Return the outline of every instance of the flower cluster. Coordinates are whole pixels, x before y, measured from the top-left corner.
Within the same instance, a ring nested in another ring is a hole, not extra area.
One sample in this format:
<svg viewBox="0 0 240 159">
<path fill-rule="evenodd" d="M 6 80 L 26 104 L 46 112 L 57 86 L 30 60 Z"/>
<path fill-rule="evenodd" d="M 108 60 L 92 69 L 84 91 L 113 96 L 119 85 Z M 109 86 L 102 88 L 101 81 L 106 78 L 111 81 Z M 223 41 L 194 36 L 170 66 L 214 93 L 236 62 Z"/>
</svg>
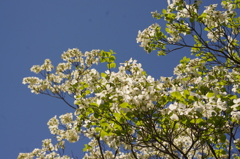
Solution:
<svg viewBox="0 0 240 159">
<path fill-rule="evenodd" d="M 53 155 L 57 155 L 55 151 L 60 148 L 64 148 L 64 141 L 77 142 L 81 134 L 85 135 L 90 141 L 85 148 L 85 159 L 106 157 L 105 158 L 124 158 L 132 158 L 136 156 L 139 158 L 147 158 L 160 155 L 168 157 L 165 152 L 170 146 L 172 154 L 183 156 L 197 156 L 210 153 L 205 141 L 212 140 L 216 137 L 220 139 L 215 143 L 224 146 L 229 140 L 221 136 L 225 136 L 226 130 L 233 126 L 228 122 L 239 123 L 240 119 L 239 107 L 238 104 L 240 99 L 235 95 L 231 95 L 224 87 L 230 86 L 234 83 L 233 92 L 240 90 L 239 69 L 234 69 L 230 72 L 228 69 L 218 66 L 209 69 L 203 60 L 197 58 L 191 60 L 184 57 L 181 62 L 174 70 L 176 77 L 161 77 L 158 81 L 146 74 L 141 65 L 135 60 L 131 59 L 120 65 L 117 72 L 107 70 L 105 73 L 98 73 L 96 70 L 88 68 L 80 77 L 71 73 L 76 82 L 71 85 L 65 85 L 65 91 L 70 87 L 74 90 L 80 91 L 87 89 L 94 93 L 92 96 L 87 96 L 82 93 L 75 93 L 75 103 L 78 107 L 75 112 L 75 115 L 68 113 L 60 116 L 60 122 L 56 116 L 49 120 L 48 124 L 51 134 L 55 135 L 59 143 L 53 147 L 50 140 L 44 140 L 42 150 L 36 149 L 32 153 L 24 154 L 20 154 L 19 158 L 22 156 Z M 174 130 L 174 134 L 169 135 L 164 127 L 170 124 L 169 129 Z M 199 135 L 205 136 L 208 133 L 208 138 L 197 141 Z M 109 148 L 103 151 L 100 146 L 103 142 Z M 169 143 L 162 137 L 156 134 L 168 135 Z M 198 124 L 193 127 L 184 122 L 190 122 L 189 124 Z M 121 147 L 124 147 L 124 151 L 118 152 Z M 222 124 L 213 125 L 220 120 Z M 64 125 L 64 129 L 60 129 L 59 125 Z M 157 141 L 164 141 L 164 146 Z M 215 127 L 219 132 L 212 131 Z M 190 150 L 188 145 L 193 145 Z M 148 147 L 149 143 L 154 146 Z M 67 58 L 73 61 L 73 58 Z M 181 149 L 181 155 L 178 154 Z M 72 72 L 76 73 L 74 69 Z"/>
<path fill-rule="evenodd" d="M 188 5 L 186 1 L 180 0 L 175 0 L 171 1 L 169 0 L 168 3 L 169 4 L 167 9 L 163 9 L 162 13 L 152 12 L 152 16 L 157 19 L 163 19 L 166 23 L 166 27 L 165 32 L 160 30 L 161 27 L 156 24 L 151 25 L 150 27 L 138 32 L 137 43 L 141 43 L 140 46 L 149 53 L 154 50 L 159 50 L 157 55 L 165 55 L 170 52 L 185 47 L 192 47 L 192 52 L 201 56 L 205 56 L 204 52 L 205 53 L 210 52 L 210 54 L 217 54 L 216 57 L 208 57 L 211 55 L 207 55 L 206 59 L 207 58 L 217 61 L 221 61 L 223 59 L 215 59 L 217 57 L 221 58 L 222 56 L 213 51 L 217 49 L 225 48 L 225 50 L 221 50 L 219 54 L 223 54 L 227 58 L 226 54 L 232 55 L 233 50 L 237 50 L 240 42 L 236 38 L 236 36 L 239 32 L 239 25 L 237 16 L 237 12 L 235 10 L 238 2 L 226 1 L 221 1 L 222 9 L 218 10 L 217 8 L 218 4 L 213 4 L 206 6 L 200 14 L 200 8 L 201 0 L 194 1 L 194 2 Z M 194 45 L 186 43 L 184 39 L 184 35 L 189 35 L 193 37 L 196 43 Z M 174 45 L 178 47 L 172 49 L 166 49 L 166 45 Z M 220 42 L 220 44 L 216 45 L 213 44 L 208 41 L 213 42 Z M 231 42 L 229 39 L 235 40 L 235 43 Z M 202 33 L 206 30 L 206 34 Z M 237 59 L 240 57 L 232 57 Z M 200 27 L 195 27 L 198 25 Z M 232 50 L 230 53 L 229 50 Z"/>
<path fill-rule="evenodd" d="M 69 49 L 69 50 L 63 53 L 62 55 L 62 59 L 67 62 L 63 63 L 59 63 L 57 67 L 56 68 L 56 72 L 54 73 L 50 73 L 52 72 L 54 68 L 49 59 L 45 60 L 44 64 L 40 66 L 38 65 L 34 65 L 31 69 L 31 71 L 37 74 L 41 72 L 44 73 L 46 72 L 45 76 L 47 77 L 43 80 L 36 77 L 27 77 L 23 79 L 23 84 L 29 84 L 28 86 L 32 91 L 32 92 L 37 94 L 45 91 L 48 90 L 54 94 L 56 94 L 60 92 L 68 92 L 66 93 L 71 94 L 74 92 L 70 89 L 71 85 L 75 84 L 78 79 L 85 73 L 87 72 L 84 72 L 94 64 L 98 64 L 99 58 L 98 59 L 99 54 L 99 50 L 93 50 L 89 52 L 85 52 L 85 54 L 83 54 L 77 49 Z M 94 71 L 94 68 L 93 70 L 87 70 L 89 71 Z"/>
<path fill-rule="evenodd" d="M 54 145 L 50 139 L 43 140 L 42 149 L 35 149 L 29 153 L 21 153 L 18 158 L 71 158 L 57 153 L 57 149 L 64 149 L 65 141 L 72 143 L 77 142 L 82 134 L 90 140 L 83 150 L 85 154 L 84 159 L 107 158 L 114 158 L 118 159 L 127 158 L 206 158 L 238 158 L 239 154 L 236 150 L 240 150 L 238 135 L 240 120 L 240 67 L 234 67 L 239 60 L 238 51 L 239 47 L 237 37 L 239 26 L 233 22 L 235 17 L 234 2 L 222 1 L 222 7 L 227 11 L 218 11 L 216 3 L 206 7 L 202 14 L 198 13 L 202 0 L 197 0 L 189 4 L 182 0 L 168 0 L 169 7 L 161 14 L 156 11 L 151 14 L 156 18 L 167 20 L 166 29 L 167 35 L 161 32 L 159 24 L 154 24 L 138 34 L 137 40 L 148 53 L 154 50 L 160 50 L 159 55 L 166 55 L 169 51 L 165 45 L 176 45 L 175 50 L 188 46 L 197 57 L 193 59 L 184 57 L 174 69 L 174 77 L 162 77 L 156 79 L 146 73 L 139 62 L 132 59 L 120 64 L 117 70 L 110 69 L 116 66 L 114 53 L 111 49 L 110 52 L 95 50 L 83 53 L 77 49 L 70 49 L 62 54 L 63 63 L 58 64 L 55 70 L 48 58 L 43 65 L 34 65 L 30 70 L 37 74 L 41 73 L 45 78 L 33 77 L 23 78 L 23 83 L 28 85 L 32 92 L 50 95 L 62 99 L 70 106 L 75 109 L 75 113 L 67 113 L 60 116 L 51 118 L 47 124 L 51 133 L 56 137 L 58 143 Z M 93 64 L 97 64 L 101 62 L 107 62 L 108 70 L 104 72 L 98 72 L 97 69 L 92 68 Z M 206 37 L 211 41 L 205 41 L 201 32 L 194 27 L 195 23 L 199 23 L 200 28 L 204 26 L 207 32 Z M 194 37 L 195 45 L 187 44 L 182 35 L 189 35 Z M 221 58 L 226 56 L 226 63 L 219 65 L 212 65 L 208 63 L 214 60 L 220 63 L 224 60 L 217 59 L 219 53 Z M 74 107 L 66 101 L 63 94 L 68 94 L 74 98 Z"/>
<path fill-rule="evenodd" d="M 64 147 L 64 142 L 60 142 L 54 146 L 53 145 L 51 139 L 46 139 L 42 141 L 42 149 L 37 149 L 39 148 L 34 149 L 31 153 L 20 153 L 18 157 L 18 159 L 30 159 L 34 158 L 41 159 L 53 159 L 51 158 L 58 159 L 70 159 L 70 157 L 65 155 L 61 155 L 57 153 L 58 149 Z M 48 152 L 50 153 L 47 153 Z"/>
<path fill-rule="evenodd" d="M 150 41 L 151 41 L 151 36 L 152 38 L 155 34 L 155 31 L 159 26 L 157 23 L 155 24 L 153 24 L 147 28 L 143 31 L 142 32 L 140 31 L 139 30 L 138 35 L 136 39 L 137 41 L 137 43 L 141 43 L 140 46 L 146 48 Z"/>
<path fill-rule="evenodd" d="M 71 143 L 73 143 L 79 140 L 79 132 L 76 128 L 76 127 L 78 124 L 77 120 L 73 121 L 73 117 L 71 113 L 67 113 L 67 114 L 62 115 L 59 117 L 61 121 L 61 125 L 63 125 L 65 126 L 65 130 L 59 129 L 59 121 L 56 117 L 56 116 L 50 119 L 48 123 L 49 129 L 51 133 L 51 134 L 55 135 L 58 141 L 63 141 L 65 139 Z"/>
</svg>

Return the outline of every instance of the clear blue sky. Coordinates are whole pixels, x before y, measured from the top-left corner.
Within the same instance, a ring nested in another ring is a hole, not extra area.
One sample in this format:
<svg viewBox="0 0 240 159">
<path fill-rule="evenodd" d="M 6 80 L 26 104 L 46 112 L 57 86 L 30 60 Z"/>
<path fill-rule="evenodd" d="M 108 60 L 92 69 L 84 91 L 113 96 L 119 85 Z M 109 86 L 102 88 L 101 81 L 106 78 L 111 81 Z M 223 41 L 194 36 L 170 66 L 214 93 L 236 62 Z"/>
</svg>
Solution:
<svg viewBox="0 0 240 159">
<path fill-rule="evenodd" d="M 1 93 L 0 130 L 0 150 L 1 158 L 6 159 L 12 159 L 16 158 L 20 152 L 30 152 L 35 148 L 41 148 L 41 140 L 54 137 L 50 133 L 46 124 L 51 117 L 61 115 L 67 112 L 73 112 L 73 110 L 61 101 L 44 95 L 36 95 L 31 93 L 27 86 L 22 84 L 22 78 L 29 76 L 35 76 L 30 70 L 31 65 L 42 64 L 45 58 L 51 59 L 55 65 L 62 61 L 60 55 L 69 48 L 78 48 L 82 51 L 88 51 L 94 49 L 103 49 L 107 50 L 111 49 L 117 52 L 117 63 L 123 62 L 131 57 L 141 63 L 149 75 L 159 78 L 161 76 L 171 76 L 173 72 L 173 68 L 178 64 L 180 58 L 190 53 L 183 51 L 163 57 L 157 57 L 156 53 L 148 54 L 136 43 L 136 39 L 138 30 L 142 30 L 153 23 L 159 22 L 152 18 L 150 12 L 157 10 L 161 11 L 167 4 L 165 0 L 62 0 L 0 0 L 0 17 L 1 21 L 0 30 L 0 51 L 1 55 L 0 70 L 1 74 L 0 83 Z M 68 154 L 73 150 L 74 155 L 82 159 L 82 146 L 85 142 L 83 140 L 76 144 L 67 144 L 66 153 Z M 211 2 L 216 4 L 220 0 L 216 0 Z"/>
</svg>

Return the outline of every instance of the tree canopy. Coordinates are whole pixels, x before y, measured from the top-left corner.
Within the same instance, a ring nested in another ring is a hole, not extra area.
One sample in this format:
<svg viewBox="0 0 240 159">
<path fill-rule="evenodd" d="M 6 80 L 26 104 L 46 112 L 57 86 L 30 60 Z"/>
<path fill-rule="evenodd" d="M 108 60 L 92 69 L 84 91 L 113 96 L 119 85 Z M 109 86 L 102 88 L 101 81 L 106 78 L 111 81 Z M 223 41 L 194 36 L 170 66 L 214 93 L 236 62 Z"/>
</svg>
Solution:
<svg viewBox="0 0 240 159">
<path fill-rule="evenodd" d="M 132 59 L 120 64 L 118 68 L 115 62 L 115 51 L 94 50 L 83 53 L 77 48 L 67 50 L 62 55 L 63 62 L 54 67 L 47 58 L 42 65 L 34 65 L 30 70 L 37 74 L 41 74 L 43 78 L 35 77 L 27 77 L 23 79 L 23 84 L 27 84 L 33 93 L 44 94 L 61 99 L 75 111 L 59 116 L 55 116 L 49 120 L 48 124 L 50 131 L 56 138 L 57 144 L 53 145 L 51 139 L 44 139 L 41 150 L 37 148 L 29 153 L 20 153 L 18 158 L 49 158 L 70 159 L 71 156 L 60 154 L 58 150 L 63 149 L 66 141 L 72 143 L 77 142 L 82 135 L 90 139 L 83 150 L 85 154 L 84 159 L 93 159 L 97 158 L 106 159 L 131 159 L 150 159 L 214 158 L 218 159 L 229 158 L 240 159 L 240 135 L 239 131 L 240 121 L 240 59 L 239 46 L 240 19 L 237 13 L 240 7 L 240 0 L 224 0 L 219 4 L 213 4 L 203 7 L 200 0 L 168 0 L 168 6 L 160 13 L 156 11 L 151 13 L 154 18 L 165 21 L 166 26 L 161 26 L 156 23 L 139 32 L 136 41 L 149 53 L 157 49 L 157 55 L 166 55 L 171 52 L 175 53 L 184 48 L 189 48 L 189 53 L 196 56 L 192 59 L 183 57 L 175 68 L 173 77 L 162 77 L 155 79 L 147 73 L 137 61 Z M 106 63 L 108 69 L 104 72 L 97 72 L 97 63 Z M 67 95 L 74 98 L 74 103 L 69 103 L 66 99 Z"/>
</svg>

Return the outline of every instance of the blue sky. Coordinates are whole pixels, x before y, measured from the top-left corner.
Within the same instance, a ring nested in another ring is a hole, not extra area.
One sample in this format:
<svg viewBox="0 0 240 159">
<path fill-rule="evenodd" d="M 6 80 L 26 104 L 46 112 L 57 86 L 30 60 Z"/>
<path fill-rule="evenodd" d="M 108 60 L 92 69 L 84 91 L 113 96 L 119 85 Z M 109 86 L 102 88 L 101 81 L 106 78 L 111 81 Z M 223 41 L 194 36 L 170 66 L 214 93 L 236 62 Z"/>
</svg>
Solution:
<svg viewBox="0 0 240 159">
<path fill-rule="evenodd" d="M 186 51 L 182 51 L 163 57 L 156 56 L 156 53 L 147 54 L 136 42 L 138 30 L 142 30 L 153 23 L 159 22 L 152 18 L 150 12 L 157 10 L 161 11 L 167 4 L 165 0 L 107 0 L 20 0 L 0 0 L 0 16 L 1 20 L 0 31 L 0 44 L 1 59 L 0 66 L 1 76 L 0 80 L 1 94 L 0 129 L 0 150 L 1 158 L 8 159 L 16 158 L 20 152 L 30 152 L 35 148 L 41 148 L 41 140 L 52 137 L 46 124 L 50 118 L 56 115 L 58 116 L 68 112 L 73 112 L 73 110 L 61 101 L 44 95 L 36 95 L 31 93 L 27 86 L 22 84 L 22 78 L 35 75 L 30 71 L 31 65 L 42 64 L 45 58 L 50 58 L 55 66 L 62 61 L 60 55 L 69 48 L 78 48 L 82 51 L 89 51 L 93 49 L 102 49 L 107 50 L 111 49 L 117 53 L 117 63 L 120 63 L 131 58 L 136 59 L 141 63 L 148 74 L 156 78 L 163 76 L 171 76 L 174 68 L 182 57 L 190 53 Z M 74 155 L 82 158 L 83 154 L 81 151 L 85 142 L 82 140 L 76 144 L 67 144 L 66 151 L 69 154 L 73 150 Z"/>
</svg>

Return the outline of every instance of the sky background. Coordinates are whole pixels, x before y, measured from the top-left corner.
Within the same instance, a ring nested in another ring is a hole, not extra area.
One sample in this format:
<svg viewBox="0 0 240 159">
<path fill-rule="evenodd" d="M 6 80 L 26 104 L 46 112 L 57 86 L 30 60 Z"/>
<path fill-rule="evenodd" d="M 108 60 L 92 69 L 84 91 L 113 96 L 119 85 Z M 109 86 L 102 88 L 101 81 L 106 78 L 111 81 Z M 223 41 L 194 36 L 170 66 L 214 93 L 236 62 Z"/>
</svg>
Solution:
<svg viewBox="0 0 240 159">
<path fill-rule="evenodd" d="M 150 12 L 157 10 L 160 11 L 167 6 L 167 1 L 163 0 L 58 0 L 0 0 L 0 17 L 1 21 L 0 30 L 0 53 L 1 57 L 0 68 L 1 75 L 0 82 L 1 93 L 0 130 L 0 150 L 1 158 L 8 159 L 12 159 L 16 158 L 20 152 L 30 152 L 35 148 L 41 148 L 42 139 L 53 138 L 49 131 L 46 122 L 55 115 L 59 116 L 68 112 L 73 112 L 73 110 L 61 101 L 44 95 L 36 95 L 31 93 L 27 86 L 22 84 L 22 78 L 36 75 L 29 70 L 34 65 L 41 65 L 46 58 L 50 58 L 55 66 L 61 61 L 61 54 L 69 48 L 78 48 L 83 52 L 95 49 L 102 49 L 107 50 L 111 49 L 117 53 L 117 63 L 120 63 L 131 58 L 138 60 L 149 75 L 151 75 L 157 79 L 161 76 L 172 76 L 174 68 L 182 57 L 190 53 L 187 51 L 182 51 L 163 57 L 158 57 L 155 52 L 148 54 L 136 43 L 136 38 L 139 30 L 143 30 L 153 23 L 157 22 L 161 25 L 162 23 L 152 18 Z M 66 150 L 66 154 L 70 154 L 72 150 L 75 157 L 83 158 L 82 148 L 86 141 L 82 140 L 76 144 L 67 144 Z M 215 0 L 210 2 L 216 3 L 220 0 Z"/>
</svg>

